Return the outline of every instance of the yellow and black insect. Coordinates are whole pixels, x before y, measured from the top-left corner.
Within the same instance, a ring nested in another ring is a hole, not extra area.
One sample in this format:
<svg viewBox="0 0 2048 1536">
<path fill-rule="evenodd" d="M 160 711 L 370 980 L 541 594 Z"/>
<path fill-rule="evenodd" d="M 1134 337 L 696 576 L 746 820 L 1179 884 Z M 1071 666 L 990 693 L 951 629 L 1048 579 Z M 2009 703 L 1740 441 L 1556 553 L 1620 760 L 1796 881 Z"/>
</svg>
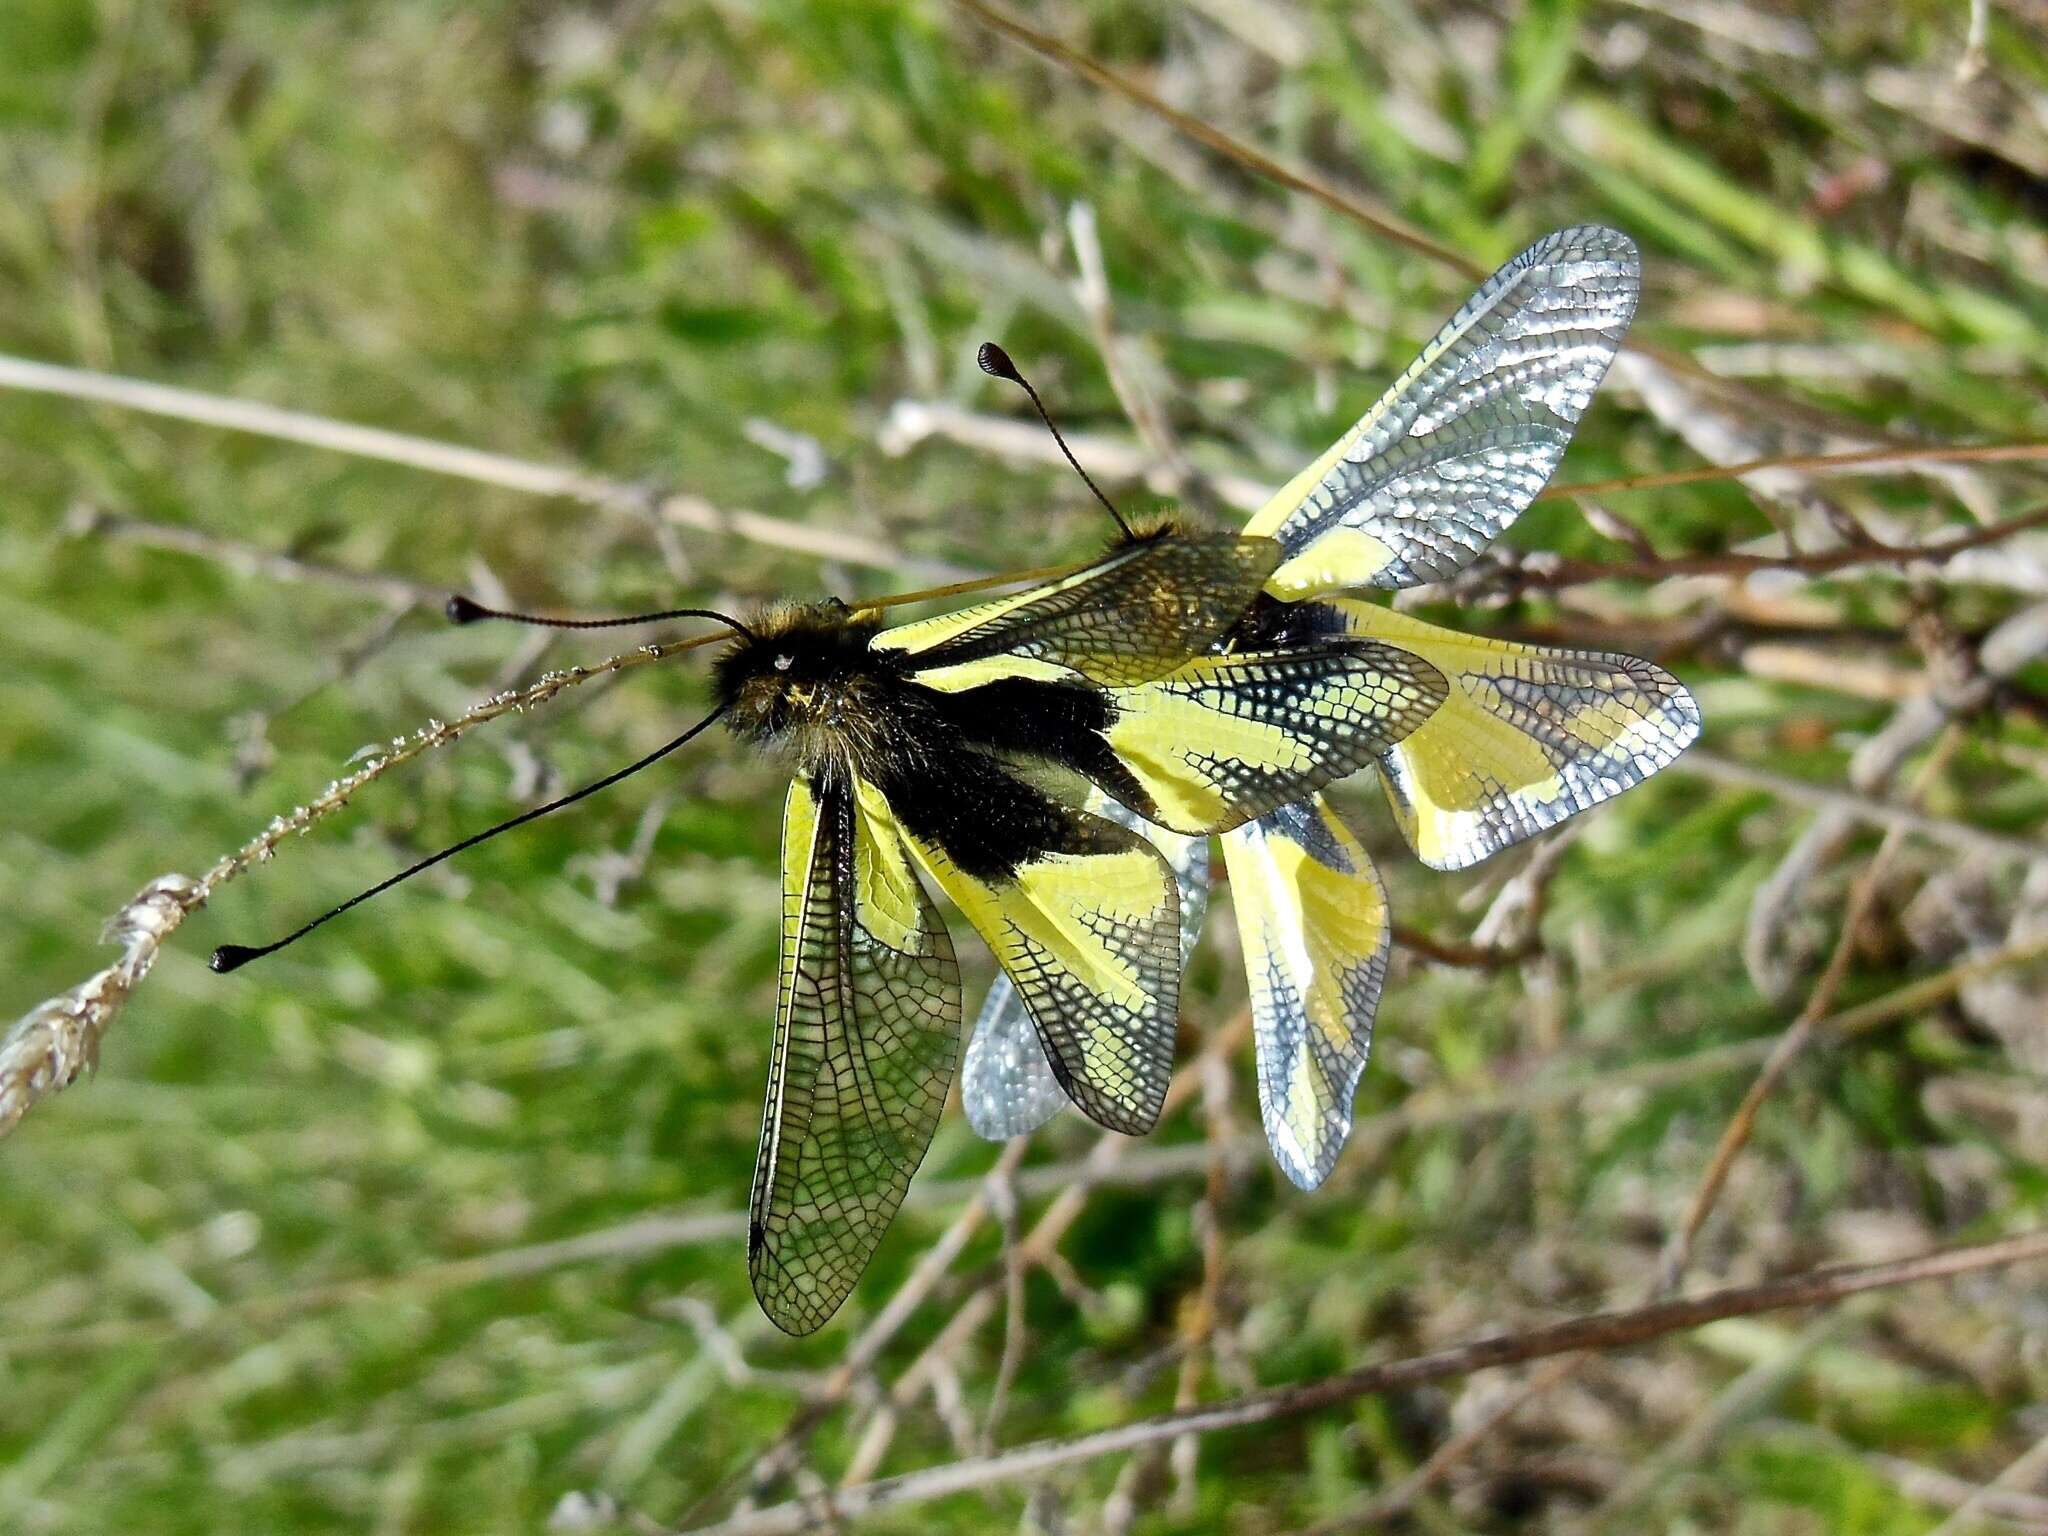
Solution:
<svg viewBox="0 0 2048 1536">
<path fill-rule="evenodd" d="M 962 1013 L 952 942 L 923 881 L 928 878 L 981 932 L 1004 972 L 969 1049 L 964 1096 L 984 1134 L 1017 1134 L 1069 1101 L 1106 1128 L 1142 1134 L 1157 1120 L 1171 1070 L 1181 967 L 1207 892 L 1207 836 L 1224 834 L 1251 971 L 1263 1108 L 1275 1152 L 1296 1183 L 1319 1183 L 1342 1145 L 1386 961 L 1385 898 L 1360 842 L 1318 793 L 1333 780 L 1377 766 L 1418 853 L 1455 868 L 1637 781 L 1689 740 L 1698 715 L 1678 684 L 1641 662 L 1493 645 L 1328 593 L 1448 576 L 1519 513 L 1550 475 L 1619 340 L 1636 295 L 1634 247 L 1610 230 L 1574 230 L 1539 242 L 1480 291 L 1375 411 L 1236 536 L 1130 527 L 1098 562 L 1035 588 L 922 622 L 884 629 L 880 613 L 832 603 L 779 607 L 744 623 L 694 608 L 602 621 L 543 620 L 452 599 L 449 615 L 589 627 L 695 615 L 724 621 L 737 637 L 715 664 L 713 713 L 640 761 L 419 862 L 267 947 L 217 950 L 216 970 L 244 965 L 451 855 L 596 792 L 676 751 L 716 719 L 793 766 L 784 819 L 781 967 L 768 1092 L 751 1200 L 748 1266 L 763 1310 L 788 1332 L 811 1332 L 835 1312 L 868 1263 L 928 1145 L 954 1076 Z M 1024 383 L 999 348 L 988 347 L 983 367 Z"/>
<path fill-rule="evenodd" d="M 1421 861 L 1440 870 L 1462 869 L 1637 784 L 1676 757 L 1699 733 L 1700 713 L 1688 692 L 1665 671 L 1635 657 L 1528 646 L 1460 634 L 1344 593 L 1411 587 L 1455 575 L 1520 514 L 1549 480 L 1624 336 L 1641 288 L 1637 248 L 1615 230 L 1589 226 L 1559 230 L 1522 251 L 1485 282 L 1366 416 L 1252 517 L 1245 532 L 1277 542 L 1283 559 L 1221 646 L 1279 655 L 1344 639 L 1377 641 L 1423 661 L 1446 684 L 1443 702 L 1423 725 L 1378 749 L 1373 761 L 1402 832 Z M 1274 1157 L 1291 1181 L 1310 1190 L 1327 1178 L 1348 1136 L 1389 953 L 1385 891 L 1355 830 L 1320 793 L 1292 798 L 1225 832 L 1222 842 L 1247 967 L 1262 1113 Z M 963 1068 L 963 1100 L 974 1128 L 995 1140 L 1027 1132 L 1057 1112 L 1064 1097 L 1032 1045 L 1015 995 L 999 980 L 978 1018 Z M 1192 947 L 1208 892 L 1208 844 L 1172 821 L 1146 829 L 1180 876 L 1185 944 Z M 1129 801 L 1131 825 L 1163 820 Z"/>
<path fill-rule="evenodd" d="M 1176 877 L 1149 839 L 1086 808 L 1090 794 L 1190 835 L 1224 831 L 1282 807 L 1367 764 L 1430 718 L 1447 689 L 1432 665 L 1379 641 L 1340 635 L 1270 647 L 1228 641 L 1285 557 L 1274 539 L 1160 529 L 1125 536 L 1098 561 L 1057 581 L 937 618 L 884 630 L 879 612 L 830 603 L 780 607 L 731 627 L 738 636 L 713 666 L 713 714 L 639 762 L 422 861 L 268 947 L 217 950 L 215 969 L 235 970 L 439 860 L 601 789 L 673 752 L 715 719 L 793 766 L 784 819 L 782 956 L 769 1085 L 751 1203 L 748 1264 L 762 1308 L 784 1330 L 809 1333 L 834 1313 L 871 1257 L 928 1145 L 954 1076 L 962 1012 L 953 945 L 920 874 L 951 899 L 989 944 L 1033 1029 L 1039 1060 L 1063 1096 L 1105 1127 L 1136 1135 L 1152 1128 L 1167 1089 L 1178 1017 L 1181 912 Z M 454 599 L 451 617 L 528 619 Z"/>
<path fill-rule="evenodd" d="M 1049 587 L 895 630 L 832 605 L 781 610 L 756 621 L 714 670 L 718 705 L 739 735 L 790 756 L 795 773 L 785 812 L 783 965 L 769 1092 L 751 1207 L 749 1254 L 756 1294 L 773 1321 L 795 1333 L 818 1327 L 844 1299 L 886 1228 L 928 1143 L 952 1081 L 961 1025 L 959 980 L 946 930 L 918 872 L 945 894 L 989 943 L 1032 1026 L 1041 1061 L 1064 1095 L 1102 1126 L 1134 1135 L 1151 1129 L 1166 1093 L 1177 1025 L 1181 914 L 1175 875 L 1145 836 L 1083 807 L 1088 788 L 1156 823 L 1199 834 L 1236 828 L 1366 764 L 1425 721 L 1446 695 L 1435 668 L 1395 648 L 1350 637 L 1212 654 L 1276 570 L 1282 551 L 1272 540 L 1163 531 L 1125 541 L 1095 566 Z"/>
</svg>

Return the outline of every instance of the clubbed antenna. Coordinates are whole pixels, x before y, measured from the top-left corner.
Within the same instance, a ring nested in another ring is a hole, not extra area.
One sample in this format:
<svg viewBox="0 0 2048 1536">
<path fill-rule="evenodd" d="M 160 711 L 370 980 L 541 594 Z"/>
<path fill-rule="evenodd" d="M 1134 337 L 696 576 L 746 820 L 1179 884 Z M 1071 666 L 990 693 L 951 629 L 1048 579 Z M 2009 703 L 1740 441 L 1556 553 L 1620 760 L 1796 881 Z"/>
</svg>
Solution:
<svg viewBox="0 0 2048 1536">
<path fill-rule="evenodd" d="M 748 639 L 754 639 L 752 631 L 739 621 L 718 611 L 700 608 L 684 608 L 604 619 L 568 619 L 526 614 L 491 608 L 459 593 L 450 596 L 444 606 L 444 614 L 453 624 L 466 625 L 485 620 L 492 620 L 563 629 L 593 629 L 630 626 L 682 618 L 703 618 L 719 622 Z"/>
<path fill-rule="evenodd" d="M 1135 535 L 1127 522 L 1080 464 L 1049 414 L 1037 391 L 1021 373 L 1005 350 L 993 341 L 985 341 L 979 347 L 977 357 L 978 366 L 987 374 L 1015 383 L 1025 391 L 1068 462 L 1110 514 L 1126 540 L 1135 540 Z"/>
</svg>

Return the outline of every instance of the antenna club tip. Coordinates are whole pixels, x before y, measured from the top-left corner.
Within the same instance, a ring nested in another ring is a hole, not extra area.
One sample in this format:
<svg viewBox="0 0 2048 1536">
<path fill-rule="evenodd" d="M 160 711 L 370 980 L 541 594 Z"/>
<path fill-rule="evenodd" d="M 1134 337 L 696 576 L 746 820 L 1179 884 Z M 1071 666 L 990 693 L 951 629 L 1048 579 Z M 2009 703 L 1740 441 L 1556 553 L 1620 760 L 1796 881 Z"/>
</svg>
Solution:
<svg viewBox="0 0 2048 1536">
<path fill-rule="evenodd" d="M 459 593 L 450 595 L 444 606 L 445 617 L 453 624 L 466 625 L 488 617 L 489 611 L 465 595 Z"/>
<path fill-rule="evenodd" d="M 977 351 L 977 362 L 982 371 L 992 376 L 1020 384 L 1024 383 L 1021 375 L 1007 352 L 994 341 L 983 341 Z"/>
<path fill-rule="evenodd" d="M 229 944 L 216 947 L 209 960 L 210 967 L 215 973 L 224 974 L 233 972 L 266 951 L 247 946 Z"/>
</svg>

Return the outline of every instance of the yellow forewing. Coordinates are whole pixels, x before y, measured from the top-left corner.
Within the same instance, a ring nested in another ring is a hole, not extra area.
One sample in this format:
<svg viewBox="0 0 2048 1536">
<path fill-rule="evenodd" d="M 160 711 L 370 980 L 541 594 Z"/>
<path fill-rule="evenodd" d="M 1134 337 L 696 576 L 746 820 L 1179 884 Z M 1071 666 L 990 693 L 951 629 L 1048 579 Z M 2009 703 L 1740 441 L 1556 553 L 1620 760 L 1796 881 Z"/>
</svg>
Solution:
<svg viewBox="0 0 2048 1536">
<path fill-rule="evenodd" d="M 1461 869 L 1631 787 L 1674 759 L 1699 733 L 1700 711 L 1687 690 L 1670 674 L 1646 661 L 1618 654 L 1556 650 L 1458 634 L 1376 605 L 1342 599 L 1329 605 L 1341 613 L 1348 632 L 1385 641 L 1432 664 L 1449 683 L 1449 695 L 1434 716 L 1381 757 L 1381 769 L 1396 818 L 1419 858 L 1436 869 Z"/>
<path fill-rule="evenodd" d="M 1274 1156 L 1292 1182 L 1312 1190 L 1328 1176 L 1351 1130 L 1353 1096 L 1367 1061 L 1372 1024 L 1387 965 L 1389 930 L 1384 891 L 1360 840 L 1320 795 L 1307 803 L 1285 806 L 1224 836 L 1223 845 L 1250 988 L 1262 1116 Z"/>
<path fill-rule="evenodd" d="M 935 908 L 916 881 L 899 832 L 880 801 L 835 785 L 797 780 L 790 789 L 784 817 L 784 923 L 778 1008 L 768 1093 L 750 1206 L 749 1265 L 756 1296 L 770 1319 L 789 1333 L 809 1333 L 828 1319 L 850 1292 L 896 1212 L 944 1106 L 958 1049 L 961 995 L 951 944 Z"/>
<path fill-rule="evenodd" d="M 1633 242 L 1614 230 L 1588 226 L 1558 231 L 1524 250 L 1481 286 L 1380 401 L 1322 457 L 1296 477 L 1250 520 L 1245 531 L 1278 539 L 1287 557 L 1266 588 L 1277 597 L 1296 599 L 1349 588 L 1399 588 L 1442 579 L 1460 569 L 1517 517 L 1549 479 L 1627 329 L 1640 287 L 1640 263 Z"/>
<path fill-rule="evenodd" d="M 985 880 L 968 875 L 934 845 L 908 837 L 914 855 L 987 942 L 1026 1006 L 1059 1083 L 1082 1111 L 1107 1128 L 1135 1135 L 1150 1130 L 1163 1102 L 1170 1071 L 1178 1013 L 1179 907 L 1173 875 L 1157 851 L 1137 833 L 1099 818 L 1075 811 L 1072 851 L 1050 853 L 1022 865 L 1011 878 Z"/>
<path fill-rule="evenodd" d="M 855 784 L 856 837 L 854 841 L 855 923 L 886 948 L 913 953 L 926 942 L 930 903 L 916 877 L 904 839 L 883 797 L 869 782 L 856 779 Z"/>
<path fill-rule="evenodd" d="M 1111 692 L 1117 713 L 1106 735 L 1111 747 L 1151 800 L 1135 808 L 1162 826 L 1187 834 L 1221 832 L 1282 805 L 1301 800 L 1327 783 L 1363 768 L 1421 724 L 1444 697 L 1444 682 L 1430 666 L 1404 650 L 1337 637 L 1272 651 L 1203 656 L 1157 682 Z"/>
</svg>

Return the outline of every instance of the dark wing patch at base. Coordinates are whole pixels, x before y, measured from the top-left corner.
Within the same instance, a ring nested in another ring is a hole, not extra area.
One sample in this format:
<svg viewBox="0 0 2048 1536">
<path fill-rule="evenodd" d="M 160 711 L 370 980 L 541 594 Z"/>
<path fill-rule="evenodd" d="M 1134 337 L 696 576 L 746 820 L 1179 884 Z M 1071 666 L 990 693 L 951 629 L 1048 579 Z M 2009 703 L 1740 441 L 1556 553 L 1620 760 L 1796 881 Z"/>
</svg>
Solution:
<svg viewBox="0 0 2048 1536">
<path fill-rule="evenodd" d="M 1117 549 L 1086 571 L 1044 588 L 935 620 L 885 631 L 876 644 L 914 654 L 919 674 L 999 658 L 1024 658 L 1056 664 L 1106 686 L 1135 684 L 1166 675 L 1219 639 L 1248 608 L 1280 559 L 1280 547 L 1268 538 L 1171 533 Z"/>
</svg>

